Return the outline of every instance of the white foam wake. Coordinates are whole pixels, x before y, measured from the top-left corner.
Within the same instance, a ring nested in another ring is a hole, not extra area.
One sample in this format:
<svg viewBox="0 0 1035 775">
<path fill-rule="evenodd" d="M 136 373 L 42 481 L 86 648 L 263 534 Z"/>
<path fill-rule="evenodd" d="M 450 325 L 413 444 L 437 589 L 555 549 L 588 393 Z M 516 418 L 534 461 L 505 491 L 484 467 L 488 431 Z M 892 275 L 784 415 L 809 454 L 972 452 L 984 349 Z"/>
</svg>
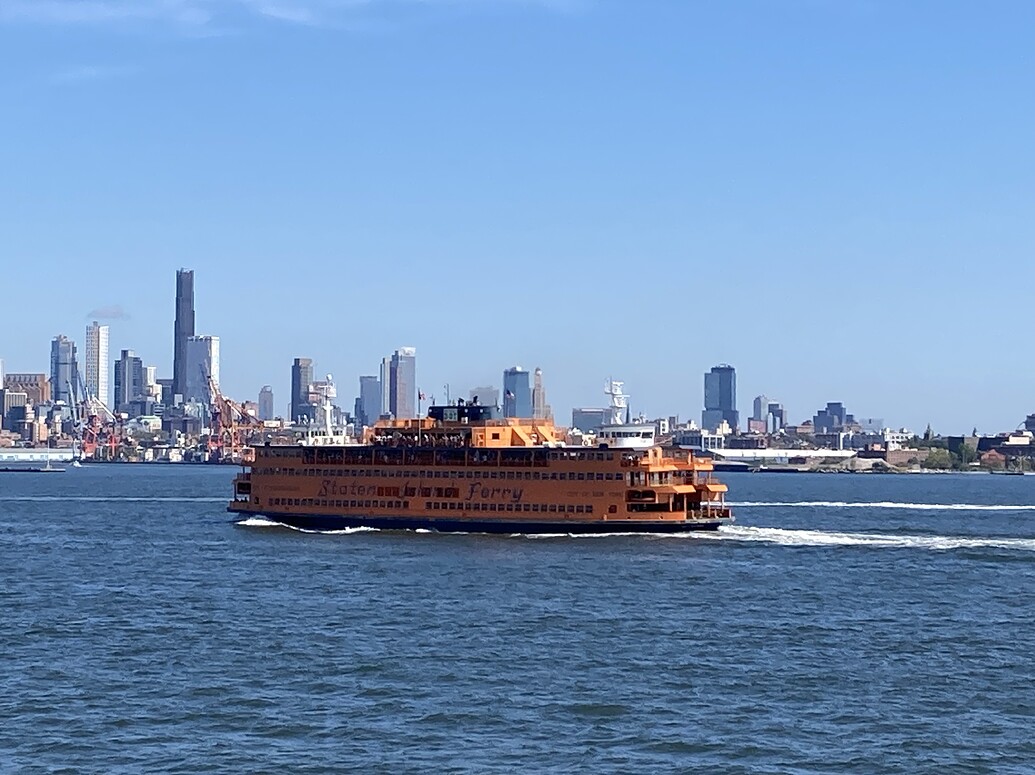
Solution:
<svg viewBox="0 0 1035 775">
<path fill-rule="evenodd" d="M 291 529 L 297 532 L 326 535 L 347 535 L 364 532 L 378 532 L 379 528 L 367 527 L 363 526 L 346 528 L 335 530 L 312 530 L 300 528 L 275 521 L 262 517 L 251 517 L 234 523 L 238 526 L 267 528 L 270 527 Z"/>
<path fill-rule="evenodd" d="M 810 508 L 859 508 L 882 509 L 920 510 L 945 511 L 1035 511 L 1035 505 L 943 504 L 882 501 L 878 502 L 811 501 L 798 501 L 794 502 L 730 502 L 729 506 L 746 507 L 787 507 Z"/>
<path fill-rule="evenodd" d="M 934 535 L 906 535 L 835 532 L 744 526 L 720 526 L 716 533 L 699 533 L 696 537 L 749 542 L 762 542 L 786 546 L 862 546 L 866 547 L 941 550 L 993 548 L 1035 552 L 1035 539 L 1029 538 L 952 536 Z"/>
</svg>

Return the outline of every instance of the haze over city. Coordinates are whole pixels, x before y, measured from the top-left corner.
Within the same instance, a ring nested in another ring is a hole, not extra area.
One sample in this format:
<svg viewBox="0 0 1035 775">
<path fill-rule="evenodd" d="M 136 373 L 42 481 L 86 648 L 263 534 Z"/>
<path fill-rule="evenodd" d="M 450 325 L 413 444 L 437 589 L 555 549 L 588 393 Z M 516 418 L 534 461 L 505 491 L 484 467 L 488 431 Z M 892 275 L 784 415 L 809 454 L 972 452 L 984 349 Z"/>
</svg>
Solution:
<svg viewBox="0 0 1035 775">
<path fill-rule="evenodd" d="M 268 383 L 285 409 L 292 358 L 312 357 L 318 374 L 333 373 L 345 396 L 395 348 L 417 347 L 419 389 L 437 397 L 499 382 L 506 366 L 540 367 L 558 417 L 574 406 L 600 404 L 604 377 L 624 378 L 635 412 L 696 418 L 702 407 L 702 372 L 723 361 L 736 365 L 742 412 L 756 393 L 778 398 L 799 422 L 831 400 L 895 426 L 956 432 L 1012 429 L 1035 407 L 1026 293 L 1035 281 L 1035 165 L 1031 4 L 758 2 L 719 6 L 670 2 L 299 2 L 70 3 L 5 2 L 0 9 L 0 93 L 7 119 L 0 128 L 0 251 L 6 271 L 1 355 L 9 371 L 45 371 L 50 339 L 61 332 L 77 340 L 93 317 L 111 325 L 111 355 L 126 347 L 171 376 L 174 269 L 196 270 L 197 332 L 221 337 L 222 387 L 229 395 L 251 399 Z"/>
</svg>

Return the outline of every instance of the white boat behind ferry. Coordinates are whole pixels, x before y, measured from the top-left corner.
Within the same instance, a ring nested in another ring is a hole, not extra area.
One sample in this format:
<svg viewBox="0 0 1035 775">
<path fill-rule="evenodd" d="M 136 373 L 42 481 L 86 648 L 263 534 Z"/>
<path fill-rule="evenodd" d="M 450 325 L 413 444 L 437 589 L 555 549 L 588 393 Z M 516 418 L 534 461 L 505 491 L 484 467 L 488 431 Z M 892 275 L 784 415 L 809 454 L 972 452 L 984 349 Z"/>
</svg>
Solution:
<svg viewBox="0 0 1035 775">
<path fill-rule="evenodd" d="M 610 399 L 610 416 L 597 432 L 596 437 L 598 445 L 606 445 L 610 448 L 636 449 L 643 450 L 655 446 L 655 425 L 647 422 L 629 422 L 627 417 L 629 396 L 623 392 L 624 382 L 609 379 L 605 383 L 605 393 Z"/>
</svg>

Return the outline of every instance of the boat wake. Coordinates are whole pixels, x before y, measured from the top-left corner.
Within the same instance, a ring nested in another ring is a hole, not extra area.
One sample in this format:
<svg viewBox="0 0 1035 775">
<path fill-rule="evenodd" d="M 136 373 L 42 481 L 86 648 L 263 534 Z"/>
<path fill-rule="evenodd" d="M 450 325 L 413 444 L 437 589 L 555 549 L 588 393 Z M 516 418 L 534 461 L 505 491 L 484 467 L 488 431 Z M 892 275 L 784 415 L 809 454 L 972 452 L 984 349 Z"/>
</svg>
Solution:
<svg viewBox="0 0 1035 775">
<path fill-rule="evenodd" d="M 367 527 L 358 527 L 346 528 L 338 530 L 309 530 L 289 525 L 271 520 L 261 517 L 251 517 L 246 519 L 235 522 L 235 526 L 258 528 L 278 528 L 287 529 L 303 533 L 325 535 L 349 535 L 357 533 L 370 532 L 380 532 L 379 528 Z"/>
<path fill-rule="evenodd" d="M 830 532 L 826 531 L 743 526 L 721 526 L 717 532 L 708 534 L 682 534 L 688 536 L 742 542 L 759 542 L 792 547 L 852 546 L 943 551 L 962 549 L 1002 549 L 1035 552 L 1035 538 L 984 537 L 929 535 L 902 535 L 867 533 Z"/>
<path fill-rule="evenodd" d="M 754 508 L 771 507 L 817 508 L 857 508 L 944 511 L 1035 511 L 1035 505 L 943 504 L 882 501 L 878 502 L 811 501 L 798 501 L 794 502 L 730 502 L 729 506 Z"/>
</svg>

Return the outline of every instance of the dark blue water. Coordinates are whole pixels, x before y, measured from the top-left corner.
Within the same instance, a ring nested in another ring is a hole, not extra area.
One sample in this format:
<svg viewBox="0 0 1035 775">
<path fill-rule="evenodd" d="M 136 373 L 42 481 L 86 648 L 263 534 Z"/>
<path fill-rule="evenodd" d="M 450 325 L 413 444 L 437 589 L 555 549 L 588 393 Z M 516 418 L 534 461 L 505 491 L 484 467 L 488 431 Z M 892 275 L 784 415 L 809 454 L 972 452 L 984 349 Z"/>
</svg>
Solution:
<svg viewBox="0 0 1035 775">
<path fill-rule="evenodd" d="M 729 475 L 733 500 L 741 505 L 738 524 L 712 537 L 525 538 L 364 532 L 314 536 L 272 526 L 235 526 L 223 509 L 233 471 L 180 467 L 98 467 L 47 475 L 0 475 L 0 771 L 87 772 L 597 772 L 862 773 L 1033 772 L 1035 762 L 1035 477 Z"/>
</svg>

